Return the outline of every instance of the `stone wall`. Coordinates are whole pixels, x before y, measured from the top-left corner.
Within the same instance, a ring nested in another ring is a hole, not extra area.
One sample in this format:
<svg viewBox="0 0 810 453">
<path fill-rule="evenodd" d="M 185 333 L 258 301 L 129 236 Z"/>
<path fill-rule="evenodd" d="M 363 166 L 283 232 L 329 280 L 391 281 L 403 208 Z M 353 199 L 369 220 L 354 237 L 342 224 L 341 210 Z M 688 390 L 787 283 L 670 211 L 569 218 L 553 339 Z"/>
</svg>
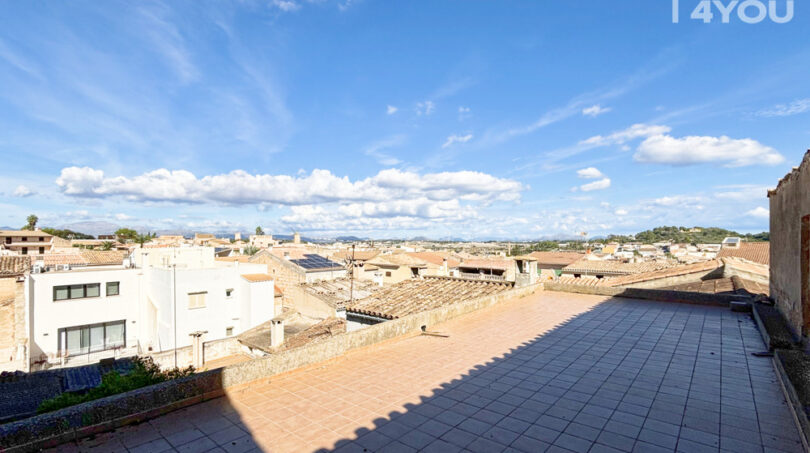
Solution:
<svg viewBox="0 0 810 453">
<path fill-rule="evenodd" d="M 28 370 L 27 349 L 28 337 L 25 308 L 24 282 L 18 282 L 16 277 L 0 278 L 0 371 Z M 17 346 L 23 346 L 22 351 Z M 21 351 L 23 356 L 18 356 Z"/>
<path fill-rule="evenodd" d="M 805 273 L 802 272 L 802 253 L 809 254 L 810 243 L 802 244 L 802 218 L 810 214 L 810 150 L 799 166 L 781 180 L 777 188 L 767 193 L 770 200 L 770 294 L 793 331 L 804 339 L 808 334 L 808 315 L 804 312 L 810 310 L 810 306 L 802 306 L 802 279 L 808 280 L 807 267 L 809 263 L 805 263 Z"/>
<path fill-rule="evenodd" d="M 213 360 L 235 355 L 241 352 L 241 346 L 235 337 L 215 340 L 203 343 L 203 363 Z M 174 368 L 174 350 L 170 350 L 148 355 L 163 369 L 169 369 Z M 193 364 L 192 350 L 191 346 L 177 348 L 177 364 L 178 368 L 184 368 Z"/>
</svg>

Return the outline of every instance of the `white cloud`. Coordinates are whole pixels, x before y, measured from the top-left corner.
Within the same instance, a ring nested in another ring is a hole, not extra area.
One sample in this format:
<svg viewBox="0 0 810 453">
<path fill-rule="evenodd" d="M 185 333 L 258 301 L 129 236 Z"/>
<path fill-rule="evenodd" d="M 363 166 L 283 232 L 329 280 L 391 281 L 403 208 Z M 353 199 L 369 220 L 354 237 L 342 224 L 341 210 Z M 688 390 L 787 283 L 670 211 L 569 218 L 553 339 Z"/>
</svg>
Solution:
<svg viewBox="0 0 810 453">
<path fill-rule="evenodd" d="M 796 100 L 788 104 L 780 104 L 757 112 L 757 115 L 763 117 L 784 117 L 804 113 L 810 111 L 810 98 Z"/>
<path fill-rule="evenodd" d="M 586 179 L 594 179 L 601 178 L 604 176 L 601 171 L 594 167 L 590 167 L 582 169 L 577 171 L 578 177 Z"/>
<path fill-rule="evenodd" d="M 614 214 L 618 216 L 624 216 L 628 214 L 628 211 L 624 209 L 618 209 L 614 211 Z"/>
<path fill-rule="evenodd" d="M 435 110 L 435 106 L 434 102 L 428 100 L 426 101 L 417 103 L 416 107 L 416 111 L 417 115 L 423 115 L 428 116 L 432 114 Z"/>
<path fill-rule="evenodd" d="M 591 191 L 608 189 L 611 185 L 611 181 L 610 178 L 605 177 L 596 181 L 579 186 L 579 190 L 586 192 Z"/>
<path fill-rule="evenodd" d="M 769 209 L 760 206 L 751 210 L 747 211 L 747 215 L 758 218 L 769 218 L 770 214 Z"/>
<path fill-rule="evenodd" d="M 391 115 L 395 114 L 398 110 L 398 108 L 397 107 L 392 105 L 388 105 L 386 109 L 386 111 L 387 115 Z"/>
<path fill-rule="evenodd" d="M 33 190 L 24 185 L 18 185 L 13 192 L 13 196 L 18 197 L 26 197 L 30 196 L 34 194 Z"/>
<path fill-rule="evenodd" d="M 686 165 L 704 163 L 719 163 L 726 167 L 737 167 L 751 165 L 775 165 L 784 161 L 784 157 L 775 150 L 752 139 L 733 139 L 726 136 L 717 137 L 707 136 L 689 136 L 681 138 L 677 138 L 667 135 L 655 135 L 647 138 L 639 146 L 634 158 L 638 162 L 680 165 Z"/>
<path fill-rule="evenodd" d="M 458 119 L 459 121 L 463 121 L 471 116 L 471 110 L 469 107 L 459 106 L 458 111 Z"/>
<path fill-rule="evenodd" d="M 608 112 L 612 110 L 611 108 L 607 107 L 603 107 L 598 104 L 588 107 L 582 109 L 582 114 L 585 116 L 596 117 L 600 115 Z"/>
<path fill-rule="evenodd" d="M 469 134 L 462 136 L 458 135 L 450 135 L 442 146 L 442 148 L 447 148 L 457 143 L 467 143 L 473 138 L 473 134 Z"/>
<path fill-rule="evenodd" d="M 281 10 L 286 12 L 295 11 L 301 8 L 301 5 L 292 0 L 272 0 L 271 4 Z"/>
<path fill-rule="evenodd" d="M 133 218 L 127 214 L 119 213 L 114 215 L 115 219 L 121 221 L 130 220 Z"/>
<path fill-rule="evenodd" d="M 265 203 L 287 205 L 312 205 L 330 203 L 382 202 L 426 199 L 436 201 L 458 200 L 470 202 L 489 203 L 496 201 L 518 201 L 527 187 L 515 180 L 500 178 L 481 172 L 463 171 L 422 174 L 388 168 L 369 178 L 352 181 L 347 177 L 339 177 L 326 170 L 313 170 L 309 175 L 286 175 L 250 174 L 241 170 L 198 178 L 189 171 L 160 169 L 132 177 L 105 177 L 103 171 L 85 167 L 69 167 L 63 169 L 56 183 L 64 194 L 84 198 L 121 197 L 131 201 L 150 201 L 239 205 Z"/>
<path fill-rule="evenodd" d="M 628 128 L 620 131 L 615 132 L 607 136 L 598 135 L 589 138 L 580 142 L 580 145 L 603 146 L 622 144 L 637 138 L 654 136 L 666 134 L 672 130 L 668 126 L 640 124 L 635 124 Z"/>
<path fill-rule="evenodd" d="M 397 165 L 403 162 L 401 160 L 382 151 L 384 150 L 400 146 L 404 144 L 406 140 L 405 135 L 395 135 L 390 137 L 377 141 L 368 146 L 364 151 L 365 154 L 374 158 L 382 165 L 389 166 Z"/>
</svg>

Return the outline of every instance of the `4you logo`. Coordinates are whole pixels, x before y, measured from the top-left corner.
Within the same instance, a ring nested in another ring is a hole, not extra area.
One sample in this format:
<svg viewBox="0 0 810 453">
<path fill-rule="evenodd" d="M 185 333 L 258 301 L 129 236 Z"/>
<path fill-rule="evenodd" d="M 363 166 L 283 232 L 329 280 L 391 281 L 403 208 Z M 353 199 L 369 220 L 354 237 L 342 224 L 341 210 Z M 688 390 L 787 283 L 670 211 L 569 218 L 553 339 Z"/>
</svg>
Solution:
<svg viewBox="0 0 810 453">
<path fill-rule="evenodd" d="M 780 24 L 790 22 L 794 16 L 794 0 L 699 0 L 691 11 L 690 20 L 701 20 L 705 23 L 710 23 L 718 19 L 726 25 L 735 19 L 748 24 L 756 24 L 768 20 Z M 680 23 L 681 1 L 692 3 L 696 0 L 672 0 L 672 23 Z"/>
</svg>

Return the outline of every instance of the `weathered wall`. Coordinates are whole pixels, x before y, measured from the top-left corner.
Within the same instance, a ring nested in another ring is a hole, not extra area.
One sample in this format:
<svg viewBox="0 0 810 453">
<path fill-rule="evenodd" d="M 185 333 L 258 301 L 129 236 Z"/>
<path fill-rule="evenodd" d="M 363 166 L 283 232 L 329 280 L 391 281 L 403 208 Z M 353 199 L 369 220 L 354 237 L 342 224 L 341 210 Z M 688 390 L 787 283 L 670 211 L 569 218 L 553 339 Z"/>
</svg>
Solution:
<svg viewBox="0 0 810 453">
<path fill-rule="evenodd" d="M 18 345 L 24 345 L 27 351 L 28 338 L 25 311 L 25 305 L 24 282 L 18 282 L 16 277 L 0 278 L 0 371 L 10 371 L 21 370 L 28 371 L 26 354 L 18 358 Z"/>
<path fill-rule="evenodd" d="M 214 340 L 203 343 L 203 357 L 204 363 L 213 360 L 238 354 L 241 350 L 241 347 L 235 336 L 229 338 Z M 150 355 L 153 360 L 157 364 L 163 369 L 169 369 L 174 368 L 174 351 L 170 350 Z M 177 349 L 177 365 L 180 369 L 192 365 L 192 346 L 188 346 Z"/>
<path fill-rule="evenodd" d="M 778 308 L 796 335 L 800 334 L 804 338 L 808 333 L 803 325 L 801 255 L 802 251 L 801 236 L 801 219 L 810 213 L 810 152 L 807 153 L 799 167 L 784 177 L 776 189 L 769 192 L 770 206 L 770 287 L 771 297 L 775 299 Z"/>
<path fill-rule="evenodd" d="M 667 287 L 691 283 L 698 282 L 705 279 L 720 278 L 723 274 L 722 268 L 717 269 L 712 269 L 707 271 L 703 271 L 663 278 L 648 281 L 626 284 L 625 287 L 636 288 L 643 288 L 650 289 Z"/>
</svg>

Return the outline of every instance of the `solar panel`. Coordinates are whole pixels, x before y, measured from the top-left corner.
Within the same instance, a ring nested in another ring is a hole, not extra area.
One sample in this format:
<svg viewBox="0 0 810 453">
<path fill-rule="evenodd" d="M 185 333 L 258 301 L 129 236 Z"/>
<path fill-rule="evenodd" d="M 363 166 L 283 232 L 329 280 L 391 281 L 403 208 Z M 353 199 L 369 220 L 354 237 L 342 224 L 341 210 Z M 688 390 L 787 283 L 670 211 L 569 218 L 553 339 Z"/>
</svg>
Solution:
<svg viewBox="0 0 810 453">
<path fill-rule="evenodd" d="M 319 255 L 315 254 L 308 254 L 302 259 L 296 259 L 290 260 L 295 264 L 305 269 L 312 269 L 335 268 L 342 268 L 342 265 L 333 261 L 327 259 Z"/>
</svg>

